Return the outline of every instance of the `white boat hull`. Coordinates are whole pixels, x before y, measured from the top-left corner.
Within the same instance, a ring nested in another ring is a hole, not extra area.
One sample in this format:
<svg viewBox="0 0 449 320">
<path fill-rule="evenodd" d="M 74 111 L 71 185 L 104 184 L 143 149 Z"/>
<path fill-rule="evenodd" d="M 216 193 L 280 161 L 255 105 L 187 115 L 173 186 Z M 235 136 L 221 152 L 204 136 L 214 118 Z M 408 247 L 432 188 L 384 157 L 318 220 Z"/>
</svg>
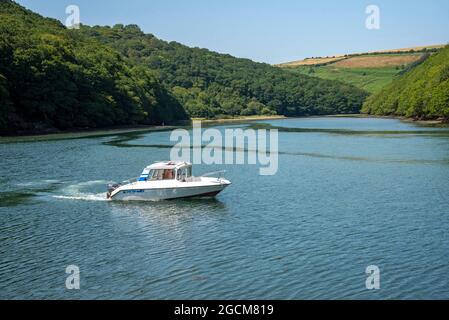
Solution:
<svg viewBox="0 0 449 320">
<path fill-rule="evenodd" d="M 231 183 L 225 180 L 219 180 L 213 179 L 215 180 L 207 185 L 198 185 L 194 183 L 180 183 L 175 186 L 157 187 L 152 187 L 150 183 L 138 183 L 122 186 L 112 193 L 110 197 L 111 200 L 126 201 L 155 201 L 176 199 L 198 197 L 213 197 L 225 189 Z"/>
</svg>

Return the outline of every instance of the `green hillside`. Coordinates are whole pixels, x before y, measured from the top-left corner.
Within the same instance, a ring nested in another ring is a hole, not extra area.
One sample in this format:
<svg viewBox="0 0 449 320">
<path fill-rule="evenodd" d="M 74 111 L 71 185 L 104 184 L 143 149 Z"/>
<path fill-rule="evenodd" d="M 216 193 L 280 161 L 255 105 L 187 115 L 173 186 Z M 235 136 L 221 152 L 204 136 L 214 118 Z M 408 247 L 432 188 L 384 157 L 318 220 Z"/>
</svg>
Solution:
<svg viewBox="0 0 449 320">
<path fill-rule="evenodd" d="M 80 32 L 118 50 L 134 64 L 155 71 L 158 75 L 160 80 L 170 88 L 192 117 L 212 117 L 244 115 L 263 115 L 276 114 L 288 116 L 314 115 L 342 113 L 357 113 L 367 93 L 350 85 L 300 75 L 296 75 L 286 70 L 245 59 L 238 59 L 231 56 L 212 52 L 206 49 L 190 48 L 175 42 L 165 42 L 150 34 L 145 34 L 135 25 L 117 25 L 113 27 L 82 27 Z"/>
<path fill-rule="evenodd" d="M 363 108 L 363 112 L 377 115 L 394 115 L 426 119 L 442 118 L 449 119 L 449 45 L 427 59 L 422 63 L 409 71 L 398 77 L 390 84 L 378 93 L 369 97 L 365 103 Z"/>
<path fill-rule="evenodd" d="M 420 64 L 432 54 L 441 48 L 437 46 L 430 46 L 431 49 L 427 48 L 420 48 L 421 51 L 415 51 L 413 48 L 408 51 L 399 51 L 357 54 L 342 56 L 338 56 L 334 58 L 316 58 L 278 65 L 279 67 L 296 73 L 303 74 L 329 80 L 334 80 L 353 85 L 372 94 L 379 92 L 384 87 L 392 82 L 396 76 L 401 74 Z"/>
<path fill-rule="evenodd" d="M 75 128 L 92 128 L 116 125 L 124 125 L 186 119 L 187 115 L 181 106 L 149 70 L 131 65 L 115 50 L 67 29 L 56 20 L 44 18 L 25 9 L 11 1 L 1 0 L 0 8 L 0 131 L 13 133 L 21 131 L 42 132 L 56 129 Z"/>
<path fill-rule="evenodd" d="M 272 115 L 276 114 L 288 116 L 354 113 L 359 112 L 367 93 L 351 85 L 300 75 L 268 65 L 196 48 L 190 48 L 175 42 L 168 43 L 148 34 L 144 34 L 136 25 L 107 27 L 94 27 L 82 26 L 81 30 L 67 30 L 58 20 L 45 18 L 26 9 L 9 0 L 0 0 L 0 133 L 39 132 L 49 132 L 57 129 L 96 128 L 123 125 L 167 123 L 192 117 L 214 118 L 244 115 Z"/>
<path fill-rule="evenodd" d="M 315 76 L 324 79 L 340 81 L 353 85 L 370 93 L 377 93 L 394 79 L 394 77 L 400 73 L 400 69 L 396 67 L 368 68 L 335 68 L 330 66 L 308 67 L 298 67 L 294 69 L 294 71 L 311 76 Z"/>
</svg>

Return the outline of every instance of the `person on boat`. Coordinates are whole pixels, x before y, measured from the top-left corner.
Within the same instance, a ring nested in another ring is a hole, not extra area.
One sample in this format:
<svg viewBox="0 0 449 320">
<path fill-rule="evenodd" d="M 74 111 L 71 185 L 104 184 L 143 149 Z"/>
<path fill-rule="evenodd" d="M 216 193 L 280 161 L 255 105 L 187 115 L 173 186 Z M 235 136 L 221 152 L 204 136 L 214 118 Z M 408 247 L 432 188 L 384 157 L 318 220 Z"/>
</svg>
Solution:
<svg viewBox="0 0 449 320">
<path fill-rule="evenodd" d="M 166 180 L 170 180 L 174 179 L 173 170 L 164 170 L 164 172 L 163 179 Z"/>
</svg>

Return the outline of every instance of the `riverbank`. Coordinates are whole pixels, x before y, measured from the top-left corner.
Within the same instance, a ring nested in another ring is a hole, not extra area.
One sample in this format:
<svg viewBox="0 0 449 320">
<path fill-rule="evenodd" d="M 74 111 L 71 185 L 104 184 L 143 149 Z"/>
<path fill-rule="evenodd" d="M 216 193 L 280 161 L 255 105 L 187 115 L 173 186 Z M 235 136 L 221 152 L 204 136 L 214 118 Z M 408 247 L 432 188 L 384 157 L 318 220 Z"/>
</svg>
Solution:
<svg viewBox="0 0 449 320">
<path fill-rule="evenodd" d="M 400 116 L 383 116 L 379 115 L 359 114 L 342 114 L 340 115 L 334 115 L 324 116 L 327 117 L 333 117 L 340 118 L 338 117 L 357 118 L 366 118 L 389 119 L 394 119 L 399 120 L 405 122 L 412 123 L 420 125 L 429 126 L 442 126 L 444 127 L 449 126 L 449 121 L 444 119 L 422 120 Z"/>
<path fill-rule="evenodd" d="M 115 128 L 96 130 L 82 130 L 62 132 L 58 133 L 40 134 L 31 135 L 11 136 L 0 136 L 0 143 L 8 143 L 31 142 L 43 141 L 58 140 L 69 140 L 74 139 L 93 138 L 104 137 L 122 134 L 131 133 L 137 133 L 142 132 L 142 133 L 154 131 L 162 131 L 171 130 L 177 128 L 177 126 L 135 126 L 133 127 Z"/>
<path fill-rule="evenodd" d="M 42 133 L 5 136 L 0 136 L 0 143 L 21 142 L 33 142 L 37 141 L 60 140 L 104 137 L 120 134 L 159 131 L 163 131 L 175 129 L 183 126 L 183 123 L 178 125 L 166 126 L 147 126 L 143 125 L 127 127 L 116 127 L 101 129 L 87 129 L 71 130 L 54 133 L 48 133 L 42 134 Z M 264 120 L 287 119 L 283 116 L 247 116 L 245 117 L 238 117 L 226 119 L 209 119 L 195 118 L 191 121 L 200 121 L 205 124 L 210 125 L 224 123 L 234 123 L 252 121 Z M 189 120 L 184 125 L 190 125 Z"/>
<path fill-rule="evenodd" d="M 32 142 L 56 140 L 66 140 L 104 137 L 130 133 L 142 133 L 160 131 L 167 131 L 182 127 L 182 124 L 169 126 L 146 126 L 142 125 L 138 126 L 103 129 L 98 130 L 92 129 L 69 131 L 57 133 L 23 135 L 17 136 L 0 136 L 0 143 L 13 143 Z M 424 126 L 439 127 L 448 127 L 449 123 L 442 120 L 418 120 L 410 118 L 395 116 L 383 116 L 360 114 L 342 114 L 338 115 L 315 116 L 299 117 L 295 118 L 313 118 L 320 117 L 343 118 L 367 118 L 390 119 L 395 119 Z M 225 119 L 213 119 L 195 118 L 191 121 L 201 121 L 203 125 L 227 124 L 266 120 L 275 120 L 294 119 L 283 116 L 249 116 L 247 117 L 240 117 Z"/>
<path fill-rule="evenodd" d="M 39 134 L 28 134 L 12 136 L 0 136 L 0 143 L 21 142 L 32 142 L 39 141 L 60 140 L 79 139 L 88 138 L 94 138 L 111 136 L 120 134 L 133 133 L 142 133 L 154 131 L 163 131 L 172 130 L 191 123 L 187 120 L 185 124 L 166 126 L 144 126 L 144 125 L 128 127 L 109 128 L 103 129 L 84 129 L 63 131 L 63 132 Z M 210 125 L 224 123 L 234 123 L 251 121 L 266 120 L 287 119 L 283 116 L 250 116 L 246 117 L 240 117 L 225 119 L 206 119 L 196 118 L 191 121 L 200 121 L 206 125 Z"/>
<path fill-rule="evenodd" d="M 241 122 L 255 121 L 266 120 L 273 120 L 288 119 L 288 118 L 284 116 L 275 115 L 271 115 L 269 116 L 244 116 L 231 118 L 217 119 L 195 118 L 192 119 L 192 121 L 201 121 L 202 123 L 211 124 L 220 123 Z"/>
</svg>

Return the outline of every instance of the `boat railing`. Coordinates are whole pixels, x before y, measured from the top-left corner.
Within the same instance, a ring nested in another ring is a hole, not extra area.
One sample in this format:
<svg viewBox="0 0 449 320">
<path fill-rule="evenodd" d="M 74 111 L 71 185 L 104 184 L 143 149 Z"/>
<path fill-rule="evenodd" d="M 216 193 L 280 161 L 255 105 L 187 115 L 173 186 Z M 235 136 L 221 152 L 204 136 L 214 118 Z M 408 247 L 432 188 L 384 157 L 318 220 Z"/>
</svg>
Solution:
<svg viewBox="0 0 449 320">
<path fill-rule="evenodd" d="M 226 170 L 224 170 L 220 171 L 212 172 L 201 175 L 201 177 L 209 177 L 218 175 L 217 179 L 221 179 L 224 178 L 224 174 L 226 173 Z"/>
<path fill-rule="evenodd" d="M 135 183 L 139 181 L 139 178 L 131 178 L 133 179 L 129 179 L 121 182 L 120 185 L 125 185 Z"/>
</svg>

